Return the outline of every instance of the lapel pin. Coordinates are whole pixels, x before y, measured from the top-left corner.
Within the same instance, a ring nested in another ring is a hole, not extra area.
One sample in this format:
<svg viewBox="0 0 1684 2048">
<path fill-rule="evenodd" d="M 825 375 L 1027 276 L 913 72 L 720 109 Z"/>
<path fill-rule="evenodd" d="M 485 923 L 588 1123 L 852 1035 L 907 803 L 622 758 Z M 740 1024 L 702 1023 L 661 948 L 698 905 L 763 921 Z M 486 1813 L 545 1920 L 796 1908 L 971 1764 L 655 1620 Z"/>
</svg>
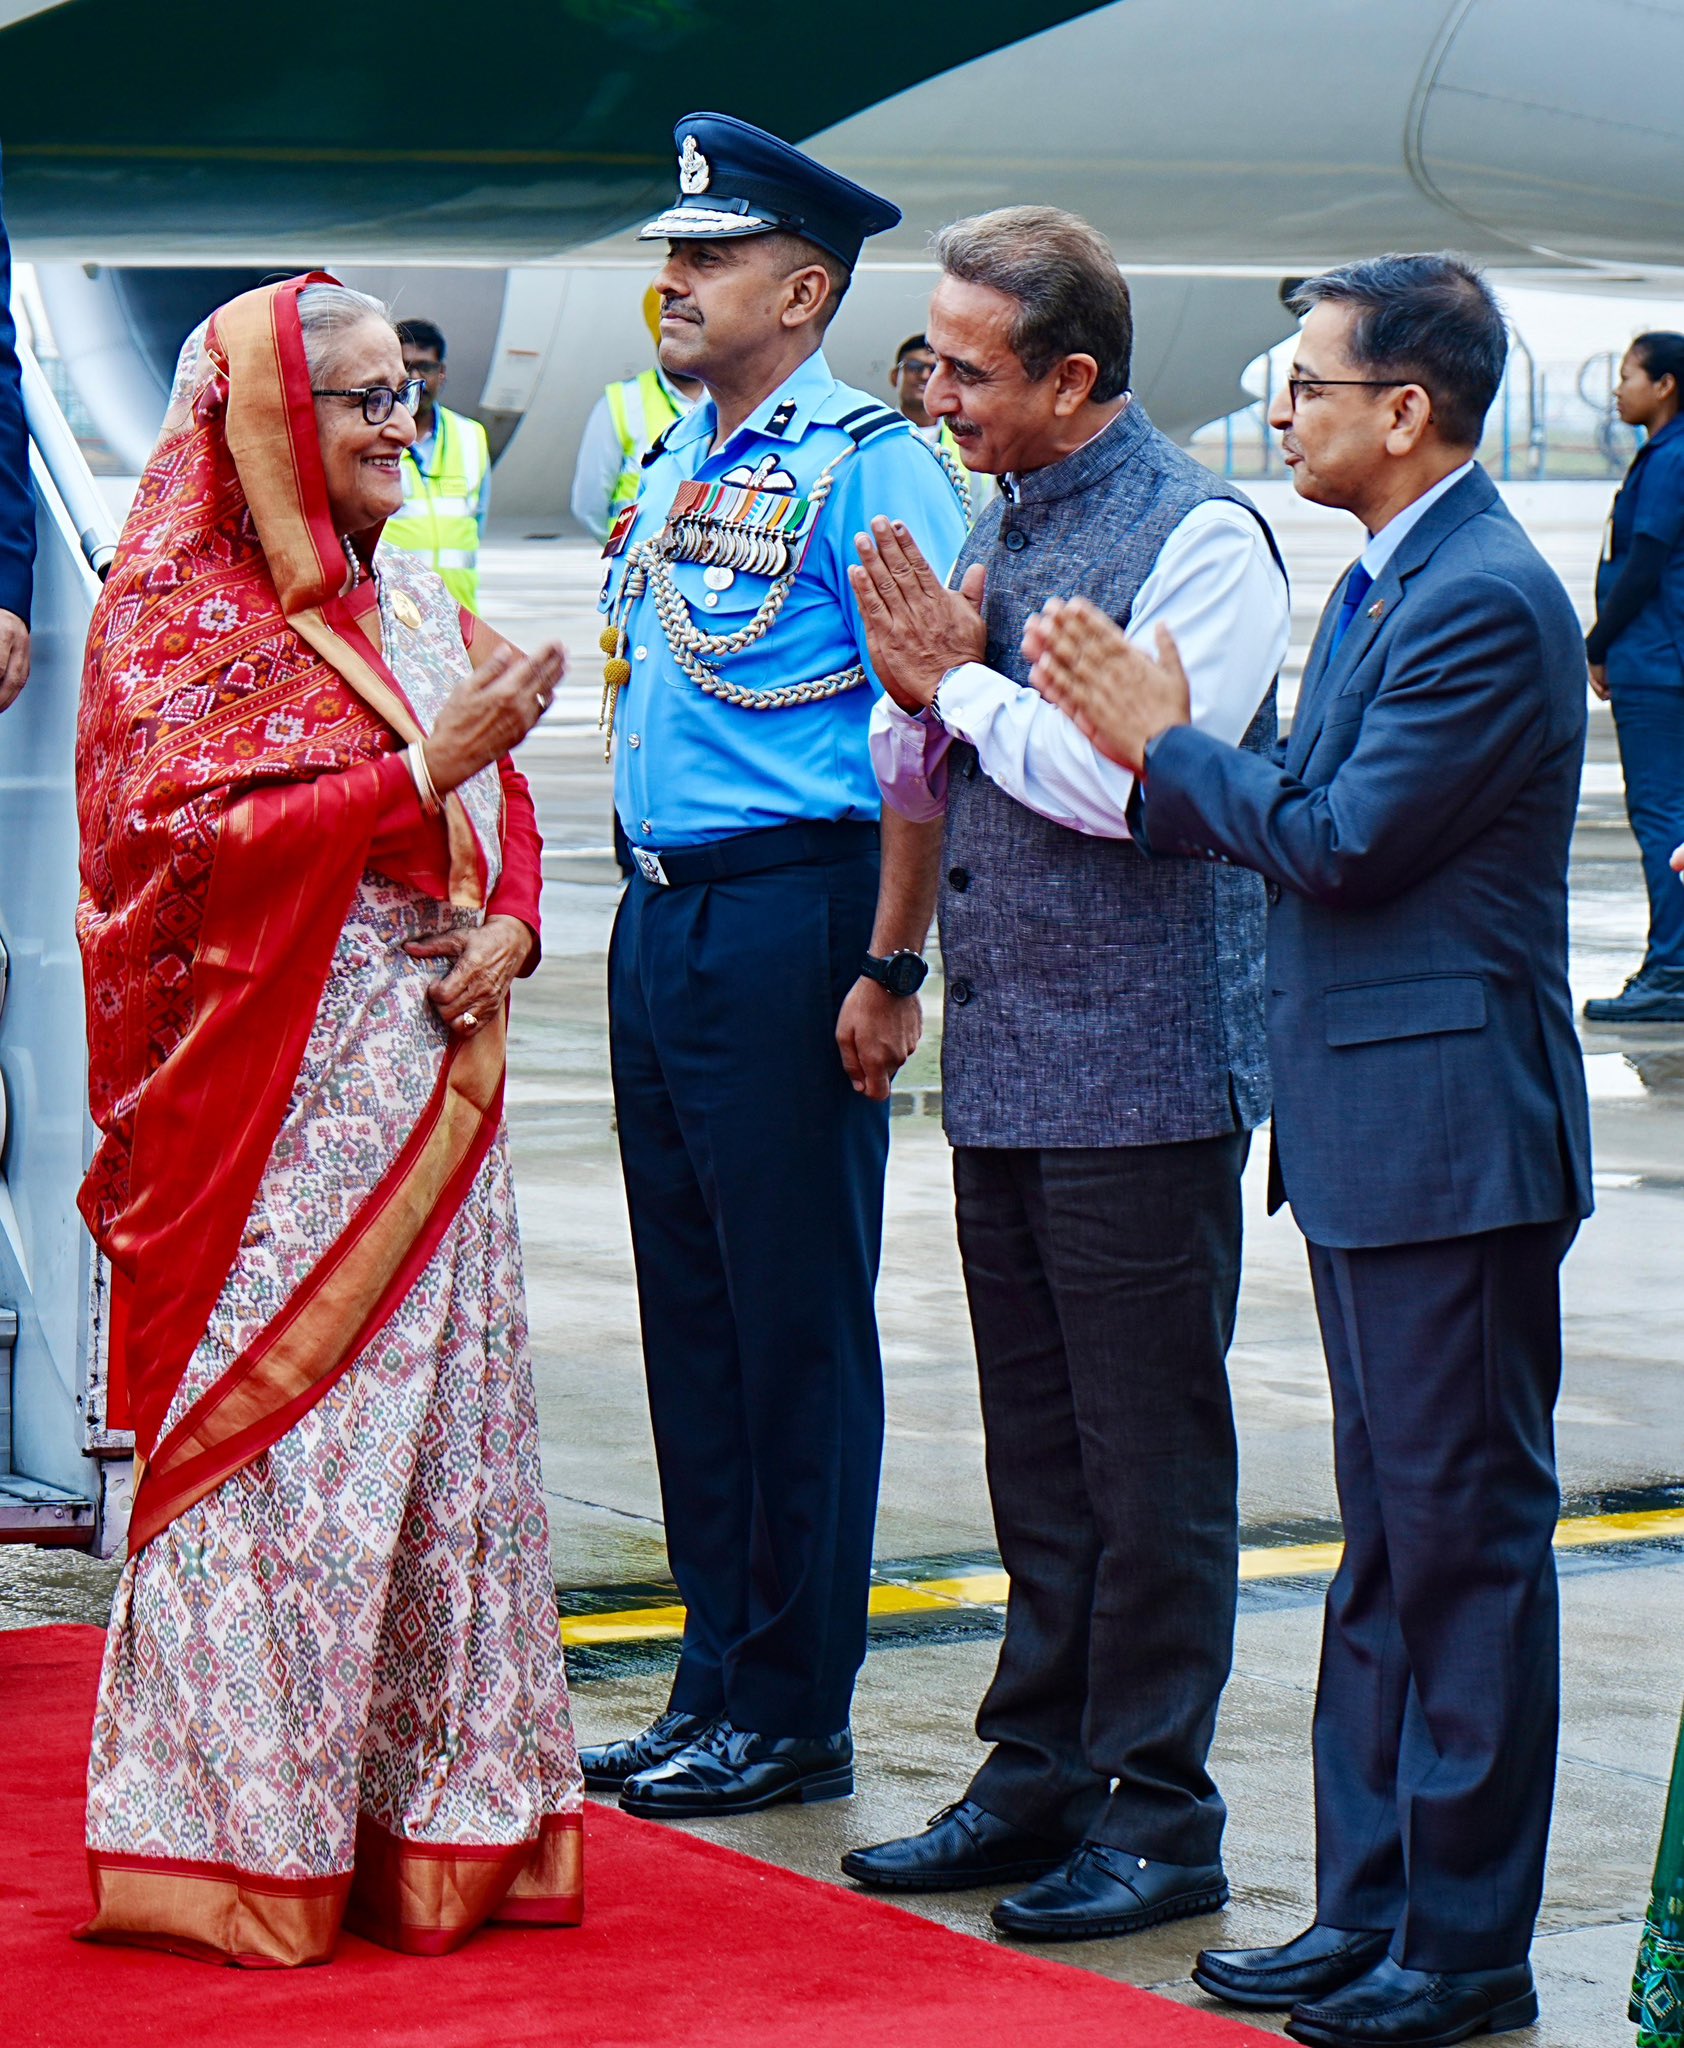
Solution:
<svg viewBox="0 0 1684 2048">
<path fill-rule="evenodd" d="M 1376 601 L 1367 609 L 1366 616 L 1371 620 L 1378 621 L 1384 613 L 1387 607 L 1384 598 Z"/>
</svg>

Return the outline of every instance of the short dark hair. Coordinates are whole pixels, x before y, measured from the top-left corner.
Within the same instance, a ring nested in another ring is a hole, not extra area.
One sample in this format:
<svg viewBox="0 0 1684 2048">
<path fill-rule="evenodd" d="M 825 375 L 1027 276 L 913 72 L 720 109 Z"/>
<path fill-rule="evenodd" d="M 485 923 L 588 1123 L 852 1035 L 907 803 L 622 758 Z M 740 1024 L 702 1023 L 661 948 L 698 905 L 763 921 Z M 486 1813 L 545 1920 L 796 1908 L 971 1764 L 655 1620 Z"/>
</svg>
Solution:
<svg viewBox="0 0 1684 2048">
<path fill-rule="evenodd" d="M 821 334 L 828 328 L 851 284 L 852 271 L 838 256 L 811 240 L 792 231 L 779 230 L 757 238 L 787 263 L 789 273 L 814 264 L 823 268 L 829 280 L 830 291 L 819 329 Z"/>
<path fill-rule="evenodd" d="M 404 319 L 396 324 L 400 345 L 431 350 L 442 364 L 446 358 L 446 344 L 444 334 L 436 324 L 426 319 Z"/>
<path fill-rule="evenodd" d="M 1091 396 L 1102 403 L 1127 391 L 1131 368 L 1133 331 L 1130 293 L 1109 245 L 1096 229 L 1069 211 L 1048 206 L 1012 206 L 965 219 L 943 228 L 934 239 L 934 254 L 946 273 L 962 281 L 997 290 L 1017 301 L 1021 310 L 1011 332 L 1010 345 L 1031 382 L 1040 382 L 1067 354 L 1087 354 L 1099 365 Z"/>
<path fill-rule="evenodd" d="M 895 353 L 894 362 L 896 368 L 906 356 L 915 351 L 927 351 L 930 347 L 926 334 L 920 333 L 909 337 L 901 342 Z"/>
<path fill-rule="evenodd" d="M 1301 316 L 1318 304 L 1347 304 L 1356 310 L 1350 341 L 1351 356 L 1360 367 L 1422 385 L 1429 394 L 1440 435 L 1455 447 L 1477 447 L 1486 416 L 1500 386 L 1508 349 L 1506 322 L 1483 274 L 1448 253 L 1388 254 L 1341 267 L 1300 282 L 1285 296 L 1288 309 Z"/>
<path fill-rule="evenodd" d="M 1674 331 L 1661 330 L 1645 332 L 1636 336 L 1630 345 L 1630 351 L 1636 354 L 1649 377 L 1657 382 L 1663 375 L 1672 374 L 1680 393 L 1684 395 L 1684 335 Z"/>
</svg>

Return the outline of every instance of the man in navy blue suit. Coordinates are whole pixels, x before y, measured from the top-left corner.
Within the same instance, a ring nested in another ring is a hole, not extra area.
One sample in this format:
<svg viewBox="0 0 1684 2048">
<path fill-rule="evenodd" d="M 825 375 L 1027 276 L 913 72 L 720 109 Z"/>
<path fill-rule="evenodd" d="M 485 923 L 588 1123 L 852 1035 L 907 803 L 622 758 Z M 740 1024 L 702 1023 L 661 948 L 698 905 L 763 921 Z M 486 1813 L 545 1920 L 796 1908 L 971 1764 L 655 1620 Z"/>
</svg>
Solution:
<svg viewBox="0 0 1684 2048">
<path fill-rule="evenodd" d="M 1528 1959 L 1548 1836 L 1558 1716 L 1558 1613 L 1551 1541 L 1559 1504 L 1551 1424 L 1561 1367 L 1558 1267 L 1591 1203 L 1587 1101 L 1567 982 L 1567 866 L 1584 742 L 1587 673 L 1578 624 L 1565 592 L 1472 459 L 1507 354 L 1503 318 L 1482 278 L 1446 256 L 1385 257 L 1308 281 L 1294 298 L 1304 318 L 1292 379 L 1272 414 L 1300 495 L 1356 513 L 1371 537 L 1323 612 L 1288 740 L 1271 760 L 1191 728 L 1185 679 L 1167 634 L 1155 663 L 1081 600 L 1050 606 L 1025 635 L 1037 686 L 1140 780 L 1140 833 L 1153 854 L 1237 862 L 1266 877 L 1268 1042 L 1276 1092 L 1270 1206 L 1287 1199 L 1306 1237 L 1332 1388 L 1345 1553 L 1328 1595 L 1315 1721 L 1318 1874 L 1316 1922 L 1279 1948 L 1201 1954 L 1195 1980 L 1237 2006 L 1290 2010 L 1289 2035 L 1324 2048 L 1419 2048 L 1529 2024 L 1538 2009 Z"/>
<path fill-rule="evenodd" d="M 0 213 L 0 712 L 16 698 L 27 680 L 30 666 L 30 612 L 35 536 L 20 375 L 10 303 L 11 291 L 10 255 L 3 217 Z"/>
</svg>

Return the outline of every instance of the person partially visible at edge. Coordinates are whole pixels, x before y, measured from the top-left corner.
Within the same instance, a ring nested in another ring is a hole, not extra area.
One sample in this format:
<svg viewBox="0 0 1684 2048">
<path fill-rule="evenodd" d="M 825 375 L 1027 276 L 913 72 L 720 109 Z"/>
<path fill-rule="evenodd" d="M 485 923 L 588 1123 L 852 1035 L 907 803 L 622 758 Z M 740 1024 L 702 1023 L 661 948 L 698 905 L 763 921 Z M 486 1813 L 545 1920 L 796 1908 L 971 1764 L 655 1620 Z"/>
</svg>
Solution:
<svg viewBox="0 0 1684 2048">
<path fill-rule="evenodd" d="M 602 599 L 617 808 L 637 866 L 618 910 L 609 957 L 610 1051 L 668 1554 L 687 1614 L 668 1710 L 641 1733 L 585 1751 L 586 1780 L 641 1817 L 708 1817 L 852 1793 L 852 1692 L 863 1659 L 883 1429 L 883 1383 L 875 1307 L 892 1077 L 917 1045 L 938 834 L 883 814 L 866 738 L 875 681 L 846 573 L 854 530 L 874 514 L 892 513 L 946 566 L 967 524 L 949 479 L 897 413 L 834 378 L 821 347 L 867 236 L 897 224 L 899 210 L 758 127 L 701 112 L 678 123 L 680 199 L 641 231 L 669 245 L 660 276 L 663 360 L 703 383 L 708 396 L 673 427 L 614 533 Z"/>
<path fill-rule="evenodd" d="M 933 419 L 925 406 L 925 394 L 937 362 L 926 335 L 920 333 L 906 338 L 897 349 L 889 380 L 899 409 L 920 437 L 934 449 L 974 517 L 991 496 L 992 481 L 985 473 L 967 468 L 949 421 Z"/>
<path fill-rule="evenodd" d="M 1621 419 L 1646 433 L 1614 501 L 1596 579 L 1597 617 L 1585 641 L 1592 691 L 1611 706 L 1620 752 L 1628 815 L 1640 852 L 1650 910 L 1644 958 L 1619 995 L 1585 1002 L 1585 1019 L 1603 1023 L 1684 1021 L 1684 894 L 1670 868 L 1670 854 L 1684 836 L 1684 419 L 1684 333 L 1652 332 L 1637 336 L 1622 359 L 1615 397 Z"/>
<path fill-rule="evenodd" d="M 421 396 L 415 418 L 415 439 L 402 453 L 400 468 L 404 505 L 386 525 L 386 544 L 423 556 L 461 606 L 479 612 L 479 553 L 489 513 L 491 493 L 491 461 L 485 431 L 478 421 L 439 402 L 448 378 L 446 340 L 438 325 L 421 318 L 397 323 L 406 376 L 420 381 Z"/>
<path fill-rule="evenodd" d="M 28 469 L 28 439 L 23 407 L 20 366 L 16 351 L 16 332 L 11 312 L 11 262 L 4 220 L 0 212 L 0 712 L 18 697 L 29 677 L 31 655 L 30 624 L 35 537 L 33 493 Z"/>
<path fill-rule="evenodd" d="M 87 1842 L 95 1909 L 82 1934 L 254 1966 L 325 1962 L 342 1925 L 406 1953 L 441 1954 L 489 1919 L 572 1926 L 581 1916 L 582 1791 L 555 1615 L 515 1208 L 502 1114 L 507 991 L 537 963 L 541 848 L 527 785 L 508 760 L 561 677 L 559 647 L 527 659 L 460 608 L 426 564 L 385 544 L 415 400 L 394 332 L 376 303 L 318 276 L 233 299 L 193 339 L 90 630 L 77 760 L 91 1107 L 101 1134 L 80 1206 L 114 1273 L 117 1357 L 141 1472 L 101 1678 L 89 1766 Z"/>
<path fill-rule="evenodd" d="M 993 1906 L 995 1925 L 1019 1939 L 1119 1936 L 1222 1905 L 1224 1806 L 1208 1756 L 1233 1652 L 1238 1568 L 1237 1455 L 1227 1369 L 1242 1258 L 1241 1177 L 1253 1130 L 1269 1113 L 1262 976 L 1264 888 L 1257 878 L 1193 861 L 1147 862 L 1131 839 L 1132 782 L 1027 685 L 1023 625 L 1053 591 L 1076 587 L 1137 638 L 1170 623 L 1189 645 L 1202 727 L 1254 750 L 1273 744 L 1276 676 L 1290 637 L 1287 583 L 1268 528 L 1246 498 L 1166 440 L 1129 389 L 1134 328 L 1129 290 L 1102 235 L 1061 209 L 1017 206 L 956 223 L 940 232 L 928 333 L 937 366 L 925 401 L 975 468 L 1000 477 L 1000 499 L 978 518 L 947 590 L 886 523 L 862 539 L 854 578 L 885 697 L 873 713 L 872 747 L 886 804 L 909 819 L 945 819 L 940 918 L 946 993 L 942 1063 L 944 1124 L 952 1144 L 959 1241 L 978 1364 L 991 1506 L 1012 1594 L 997 1669 L 976 1721 L 989 1751 L 960 1799 L 921 1833 L 850 1852 L 842 1868 L 860 1882 L 902 1892 L 1031 1882 Z"/>
<path fill-rule="evenodd" d="M 598 398 L 586 422 L 576 462 L 570 498 L 571 511 L 593 538 L 604 542 L 618 513 L 637 498 L 642 484 L 644 458 L 666 430 L 689 412 L 702 394 L 702 384 L 693 377 L 672 374 L 663 366 L 660 355 L 660 296 L 652 286 L 644 294 L 643 315 L 656 350 L 651 366 L 637 375 L 610 383 Z"/>
<path fill-rule="evenodd" d="M 1584 647 L 1571 600 L 1474 459 L 1507 355 L 1504 319 L 1484 279 L 1452 256 L 1378 258 L 1305 281 L 1288 301 L 1304 317 L 1292 372 L 1270 413 L 1300 495 L 1356 514 L 1370 537 L 1329 598 L 1308 657 L 1289 740 L 1271 756 L 1238 751 L 1191 722 L 1187 674 L 1167 633 L 1153 659 L 1083 601 L 1052 604 L 1025 636 L 1034 680 L 1108 756 L 1141 776 L 1140 834 L 1153 854 L 1212 859 L 1257 871 L 1272 885 L 1268 927 L 1269 1045 L 1275 1100 L 1269 1206 L 1288 1201 L 1306 1240 L 1331 1389 L 1344 1553 L 1327 1595 L 1313 1731 L 1317 1859 L 1315 1923 L 1279 1946 L 1201 1954 L 1195 1981 L 1235 2006 L 1290 2010 L 1289 2035 L 1322 2048 L 1428 2048 L 1529 2025 L 1539 2012 L 1529 1960 L 1550 1824 L 1559 1720 L 1559 1614 L 1552 1542 L 1560 1505 L 1552 1419 L 1562 1371 L 1559 1267 L 1592 1203 L 1589 1110 L 1567 974 L 1568 866 L 1585 745 Z"/>
</svg>

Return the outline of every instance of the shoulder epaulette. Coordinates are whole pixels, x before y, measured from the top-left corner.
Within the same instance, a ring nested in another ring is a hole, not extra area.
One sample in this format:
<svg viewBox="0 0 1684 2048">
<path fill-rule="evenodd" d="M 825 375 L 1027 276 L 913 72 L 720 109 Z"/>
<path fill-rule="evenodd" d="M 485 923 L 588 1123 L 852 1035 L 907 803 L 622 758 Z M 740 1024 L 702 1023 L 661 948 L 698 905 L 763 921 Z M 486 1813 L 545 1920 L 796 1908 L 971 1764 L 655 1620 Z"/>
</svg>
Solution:
<svg viewBox="0 0 1684 2048">
<path fill-rule="evenodd" d="M 879 433 L 895 425 L 909 426 L 902 414 L 880 404 L 870 403 L 831 423 L 849 435 L 858 448 Z"/>
<path fill-rule="evenodd" d="M 668 437 L 679 421 L 673 421 L 659 434 L 641 458 L 641 467 L 646 469 L 660 456 L 664 454 Z"/>
</svg>

